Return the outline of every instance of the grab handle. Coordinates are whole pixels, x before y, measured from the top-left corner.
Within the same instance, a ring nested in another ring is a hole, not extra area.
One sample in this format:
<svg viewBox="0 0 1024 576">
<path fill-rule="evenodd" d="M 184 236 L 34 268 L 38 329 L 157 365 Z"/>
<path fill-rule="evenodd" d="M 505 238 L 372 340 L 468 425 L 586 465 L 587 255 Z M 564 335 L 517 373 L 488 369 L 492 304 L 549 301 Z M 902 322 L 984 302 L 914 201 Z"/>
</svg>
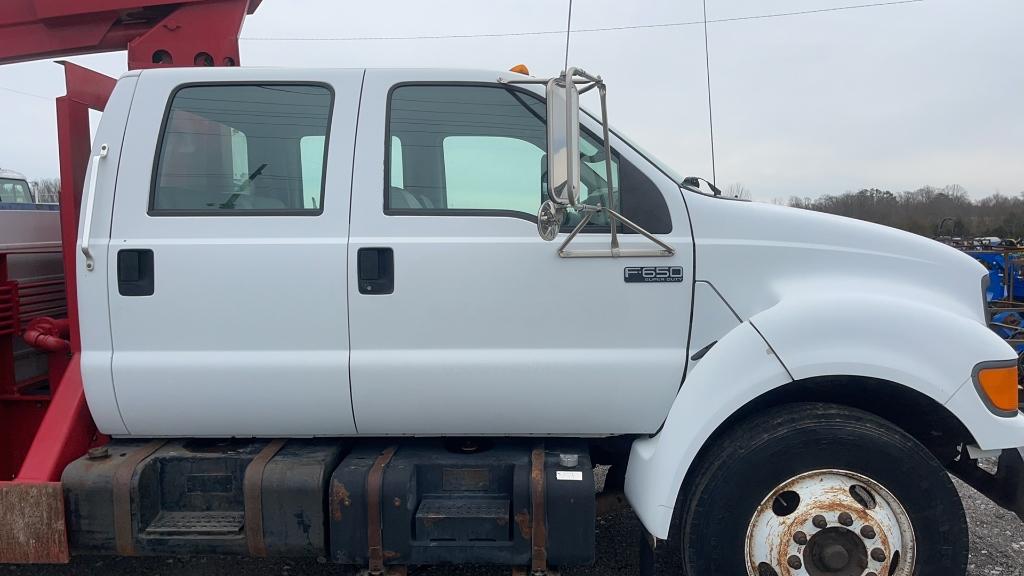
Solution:
<svg viewBox="0 0 1024 576">
<path fill-rule="evenodd" d="M 85 266 L 87 271 L 92 271 L 94 268 L 94 258 L 90 246 L 90 241 L 97 174 L 100 161 L 106 157 L 109 149 L 107 144 L 102 144 L 97 155 L 92 158 L 89 181 L 87 186 L 84 210 L 85 210 L 83 228 L 83 235 L 81 247 L 81 251 L 86 259 Z"/>
</svg>

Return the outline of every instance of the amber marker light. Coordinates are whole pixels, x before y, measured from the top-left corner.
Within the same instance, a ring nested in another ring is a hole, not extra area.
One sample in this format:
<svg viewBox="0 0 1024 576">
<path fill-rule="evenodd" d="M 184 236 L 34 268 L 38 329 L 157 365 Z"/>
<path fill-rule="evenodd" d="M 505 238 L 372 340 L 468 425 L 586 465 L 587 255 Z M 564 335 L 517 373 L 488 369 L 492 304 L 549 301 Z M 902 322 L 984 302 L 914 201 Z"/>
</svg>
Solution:
<svg viewBox="0 0 1024 576">
<path fill-rule="evenodd" d="M 975 371 L 974 380 L 979 393 L 991 411 L 1001 416 L 1016 416 L 1018 409 L 1018 367 L 1015 363 L 1009 366 L 1004 363 L 992 364 L 981 364 Z"/>
</svg>

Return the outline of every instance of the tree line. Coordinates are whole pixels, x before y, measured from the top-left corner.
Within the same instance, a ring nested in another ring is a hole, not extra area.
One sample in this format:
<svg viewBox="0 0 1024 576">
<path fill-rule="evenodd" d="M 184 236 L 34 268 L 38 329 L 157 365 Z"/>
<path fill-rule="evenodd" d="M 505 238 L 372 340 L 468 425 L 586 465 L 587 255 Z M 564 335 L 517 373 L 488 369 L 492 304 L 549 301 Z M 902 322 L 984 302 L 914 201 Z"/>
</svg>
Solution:
<svg viewBox="0 0 1024 576">
<path fill-rule="evenodd" d="M 37 203 L 59 203 L 60 182 L 60 178 L 46 178 L 37 180 L 30 183 Z"/>
<path fill-rule="evenodd" d="M 941 235 L 968 238 L 975 237 L 1024 238 L 1024 191 L 1015 196 L 996 194 L 973 201 L 962 186 L 951 185 L 940 188 L 927 186 L 914 191 L 893 192 L 874 188 L 834 195 L 826 195 L 816 198 L 791 197 L 788 206 L 850 217 L 898 228 L 933 238 L 939 234 L 939 224 L 943 223 Z"/>
</svg>

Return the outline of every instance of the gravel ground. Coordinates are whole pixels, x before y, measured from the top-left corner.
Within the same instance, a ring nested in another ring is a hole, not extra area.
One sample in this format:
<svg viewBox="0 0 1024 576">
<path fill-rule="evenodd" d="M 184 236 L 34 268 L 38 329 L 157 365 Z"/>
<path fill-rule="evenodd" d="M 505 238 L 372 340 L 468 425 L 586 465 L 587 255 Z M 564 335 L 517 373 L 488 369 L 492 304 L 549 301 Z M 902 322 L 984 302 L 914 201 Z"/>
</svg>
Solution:
<svg viewBox="0 0 1024 576">
<path fill-rule="evenodd" d="M 147 558 L 86 557 L 75 559 L 69 566 L 0 566 L 0 576 L 307 576 L 355 576 L 355 570 L 309 560 L 294 561 L 270 560 L 264 561 L 210 557 L 183 559 Z M 999 508 L 972 489 L 957 481 L 957 486 L 964 500 L 971 530 L 971 547 L 968 576 L 1024 576 L 1024 525 L 1014 515 Z M 638 561 L 635 544 L 639 536 L 639 524 L 631 512 L 626 511 L 598 518 L 597 561 L 594 566 L 563 571 L 564 576 L 615 576 L 638 574 Z M 508 569 L 468 567 L 437 567 L 410 571 L 413 575 L 432 576 L 508 576 Z M 680 567 L 676 550 L 666 548 L 658 555 L 658 574 L 676 575 Z"/>
</svg>

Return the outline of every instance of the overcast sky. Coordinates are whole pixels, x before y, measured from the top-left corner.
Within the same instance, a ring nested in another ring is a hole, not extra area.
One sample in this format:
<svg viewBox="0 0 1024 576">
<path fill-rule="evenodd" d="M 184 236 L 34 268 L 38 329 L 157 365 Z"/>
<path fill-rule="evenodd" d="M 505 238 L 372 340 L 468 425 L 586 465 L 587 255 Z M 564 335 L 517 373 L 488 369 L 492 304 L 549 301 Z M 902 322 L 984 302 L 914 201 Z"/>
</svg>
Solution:
<svg viewBox="0 0 1024 576">
<path fill-rule="evenodd" d="M 869 187 L 904 190 L 926 185 L 962 184 L 976 197 L 1024 192 L 1024 0 L 927 0 L 899 5 L 784 17 L 709 23 L 709 37 L 717 177 L 720 186 L 741 182 L 760 200 L 837 193 Z M 372 2 L 339 2 L 332 0 L 267 0 L 245 24 L 241 49 L 244 66 L 348 67 L 387 66 L 506 68 L 524 62 L 537 77 L 561 71 L 565 56 L 565 33 L 475 38 L 328 41 L 295 39 L 485 34 L 565 30 L 568 0 L 396 0 Z M 609 31 L 580 31 L 571 35 L 569 63 L 602 75 L 608 83 L 611 123 L 682 174 L 712 177 L 703 27 L 699 24 Z M 53 97 L 64 93 L 61 69 L 49 61 L 0 66 L 0 166 L 25 172 L 31 179 L 56 176 L 58 170 Z M 703 17 L 700 0 L 573 0 L 572 26 L 575 30 L 700 21 Z M 885 0 L 707 0 L 709 21 L 880 2 Z M 77 62 L 115 76 L 126 70 L 125 53 L 71 58 Z"/>
</svg>

